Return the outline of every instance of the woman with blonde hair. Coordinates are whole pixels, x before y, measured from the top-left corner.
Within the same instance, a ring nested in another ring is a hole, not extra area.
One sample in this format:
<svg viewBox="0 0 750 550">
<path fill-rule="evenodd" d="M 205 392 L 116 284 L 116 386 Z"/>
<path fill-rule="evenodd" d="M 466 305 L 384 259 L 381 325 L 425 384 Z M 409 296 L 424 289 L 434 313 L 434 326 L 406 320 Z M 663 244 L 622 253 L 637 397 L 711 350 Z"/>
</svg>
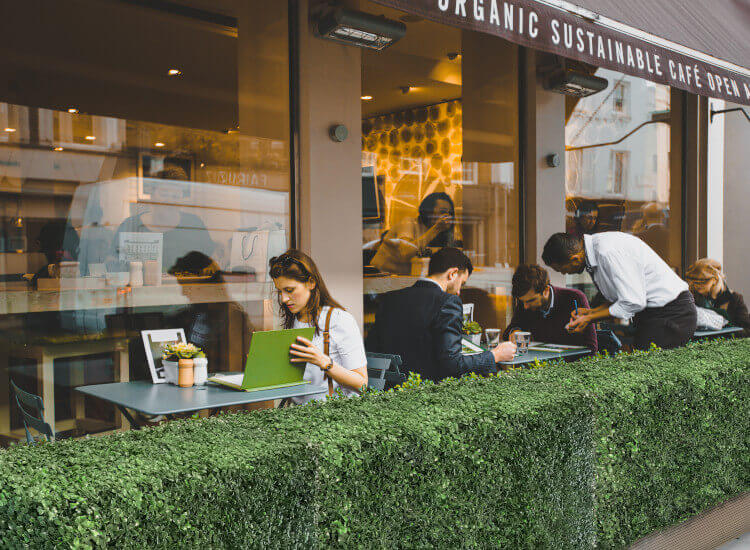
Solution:
<svg viewBox="0 0 750 550">
<path fill-rule="evenodd" d="M 293 362 L 305 364 L 304 379 L 315 385 L 328 387 L 326 392 L 305 397 L 293 398 L 294 403 L 300 404 L 313 400 L 323 400 L 340 388 L 343 395 L 348 396 L 358 393 L 368 382 L 366 354 L 362 337 L 355 319 L 330 294 L 315 263 L 309 256 L 298 250 L 291 249 L 269 261 L 270 275 L 277 290 L 283 329 L 315 327 L 313 341 L 300 337 L 290 350 Z"/>
<path fill-rule="evenodd" d="M 729 289 L 721 263 L 709 258 L 703 258 L 691 265 L 687 272 L 686 277 L 689 287 L 695 298 L 697 307 L 703 307 L 715 311 L 727 319 L 733 325 L 744 329 L 742 336 L 750 336 L 750 316 L 742 295 Z"/>
</svg>

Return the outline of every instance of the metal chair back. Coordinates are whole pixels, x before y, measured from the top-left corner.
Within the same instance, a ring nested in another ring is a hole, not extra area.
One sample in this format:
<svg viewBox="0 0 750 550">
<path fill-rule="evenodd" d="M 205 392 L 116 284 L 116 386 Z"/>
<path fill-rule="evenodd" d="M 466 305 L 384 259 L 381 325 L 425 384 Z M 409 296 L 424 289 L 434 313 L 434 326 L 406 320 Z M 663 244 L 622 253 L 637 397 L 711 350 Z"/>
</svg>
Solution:
<svg viewBox="0 0 750 550">
<path fill-rule="evenodd" d="M 20 411 L 26 434 L 28 443 L 33 444 L 45 437 L 47 441 L 54 441 L 54 434 L 49 424 L 43 421 L 43 416 L 44 410 L 43 401 L 40 397 L 22 390 L 11 380 L 10 382 L 17 406 Z M 31 428 L 38 432 L 40 436 L 33 436 L 29 428 Z"/>
</svg>

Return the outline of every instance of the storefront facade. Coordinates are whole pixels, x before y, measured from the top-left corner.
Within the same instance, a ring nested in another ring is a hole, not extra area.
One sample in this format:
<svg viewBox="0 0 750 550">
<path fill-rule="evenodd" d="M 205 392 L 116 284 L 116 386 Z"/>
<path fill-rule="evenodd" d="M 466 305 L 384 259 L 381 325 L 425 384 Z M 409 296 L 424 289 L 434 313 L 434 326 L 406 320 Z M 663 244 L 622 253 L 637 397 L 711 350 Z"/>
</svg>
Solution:
<svg viewBox="0 0 750 550">
<path fill-rule="evenodd" d="M 109 407 L 76 394 L 77 385 L 160 377 L 158 356 L 151 367 L 140 331 L 174 328 L 205 349 L 211 370 L 242 370 L 251 332 L 277 327 L 276 299 L 267 274 L 267 259 L 294 245 L 315 258 L 333 295 L 368 329 L 379 293 L 412 284 L 424 266 L 427 249 L 449 245 L 462 246 L 477 268 L 463 296 L 482 326 L 504 328 L 511 315 L 510 280 L 519 263 L 540 262 L 541 247 L 551 233 L 617 230 L 640 235 L 680 274 L 691 261 L 708 255 L 726 261 L 729 278 L 744 276 L 747 224 L 735 211 L 749 186 L 741 162 L 747 141 L 742 119 L 709 112 L 750 104 L 750 70 L 683 48 L 673 49 L 603 25 L 549 3 L 439 0 L 351 2 L 345 8 L 387 18 L 406 29 L 403 37 L 381 52 L 320 38 L 316 25 L 331 6 L 314 0 L 282 2 L 77 2 L 72 8 L 41 0 L 5 5 L 1 63 L 7 76 L 0 88 L 0 243 L 0 441 L 5 445 L 24 436 L 11 391 L 11 382 L 44 398 L 47 420 L 65 437 L 118 429 L 127 423 Z M 560 92 L 581 84 L 602 89 L 583 98 Z M 441 212 L 455 217 L 454 226 L 430 231 Z M 554 281 L 591 290 L 585 278 Z M 572 73 L 584 80 L 565 84 Z"/>
</svg>

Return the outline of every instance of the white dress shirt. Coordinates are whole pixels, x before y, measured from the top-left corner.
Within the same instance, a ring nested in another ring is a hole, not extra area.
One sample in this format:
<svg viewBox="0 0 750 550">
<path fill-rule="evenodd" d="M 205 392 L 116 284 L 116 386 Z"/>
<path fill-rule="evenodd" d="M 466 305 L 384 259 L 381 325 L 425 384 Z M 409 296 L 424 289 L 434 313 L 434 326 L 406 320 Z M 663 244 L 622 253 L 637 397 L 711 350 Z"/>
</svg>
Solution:
<svg viewBox="0 0 750 550">
<path fill-rule="evenodd" d="M 671 302 L 680 294 L 688 289 L 688 285 L 642 240 L 634 236 L 620 232 L 604 232 L 591 235 L 584 235 L 584 240 L 587 270 L 605 299 L 612 304 L 609 309 L 612 316 L 627 320 L 646 308 L 661 307 Z"/>
</svg>

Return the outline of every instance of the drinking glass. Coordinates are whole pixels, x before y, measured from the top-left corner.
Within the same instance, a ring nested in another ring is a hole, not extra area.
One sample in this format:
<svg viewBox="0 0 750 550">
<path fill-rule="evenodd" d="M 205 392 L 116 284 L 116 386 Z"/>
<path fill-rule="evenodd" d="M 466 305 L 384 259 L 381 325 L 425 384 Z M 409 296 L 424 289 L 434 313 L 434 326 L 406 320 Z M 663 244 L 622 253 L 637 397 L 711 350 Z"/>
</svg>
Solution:
<svg viewBox="0 0 750 550">
<path fill-rule="evenodd" d="M 492 349 L 500 344 L 501 334 L 501 330 L 494 328 L 489 328 L 485 330 L 485 339 L 486 345 L 488 349 Z"/>
<path fill-rule="evenodd" d="M 517 348 L 516 355 L 522 355 L 528 352 L 528 347 L 531 340 L 531 332 L 526 332 L 518 331 L 513 334 L 513 339 L 516 344 Z"/>
</svg>

